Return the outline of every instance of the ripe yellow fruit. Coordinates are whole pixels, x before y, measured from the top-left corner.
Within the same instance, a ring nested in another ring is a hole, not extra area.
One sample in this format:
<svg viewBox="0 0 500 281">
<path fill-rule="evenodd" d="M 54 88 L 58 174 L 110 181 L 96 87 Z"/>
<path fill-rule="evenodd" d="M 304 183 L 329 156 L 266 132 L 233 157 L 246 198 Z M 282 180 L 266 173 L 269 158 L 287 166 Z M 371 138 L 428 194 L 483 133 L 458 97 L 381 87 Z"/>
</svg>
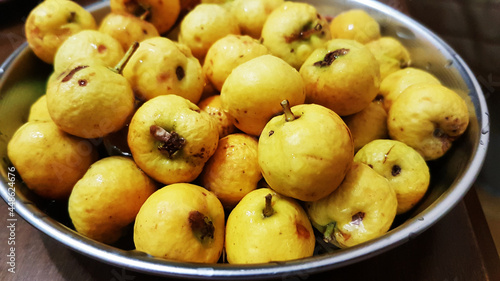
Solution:
<svg viewBox="0 0 500 281">
<path fill-rule="evenodd" d="M 320 200 L 307 203 L 306 209 L 314 227 L 318 229 L 324 235 L 324 239 L 342 248 L 351 247 L 378 237 L 384 234 L 390 229 L 395 217 L 398 203 L 395 192 L 389 183 L 387 179 L 382 176 L 365 164 L 361 163 L 354 163 L 339 188 L 326 197 Z"/>
<path fill-rule="evenodd" d="M 262 44 L 268 48 L 272 54 L 282 59 L 298 70 L 310 54 L 317 48 L 323 46 L 326 42 L 332 38 L 325 18 L 321 16 L 316 7 L 308 3 L 295 2 L 291 1 L 285 1 L 281 5 L 275 8 L 268 16 L 262 28 L 261 37 Z"/>
<path fill-rule="evenodd" d="M 334 17 L 334 18 L 330 24 L 330 30 L 333 38 L 350 39 L 355 40 L 363 44 L 365 44 L 373 40 L 380 38 L 380 27 L 377 21 L 364 10 L 357 9 L 353 9 L 344 12 Z"/>
<path fill-rule="evenodd" d="M 226 9 L 222 6 L 217 4 L 207 4 L 203 3 L 198 5 L 184 17 L 180 25 L 179 37 L 178 38 L 179 42 L 188 46 L 191 50 L 194 56 L 199 59 L 203 59 L 212 45 L 218 40 L 230 34 L 240 34 L 238 23 L 234 16 Z"/>
<path fill-rule="evenodd" d="M 89 167 L 97 158 L 97 152 L 89 141 L 72 136 L 60 130 L 53 121 L 32 121 L 26 123 L 17 130 L 9 142 L 7 149 L 8 155 L 10 160 L 16 168 L 27 187 L 40 196 L 51 199 L 67 199 L 69 196 L 74 185 L 85 173 Z"/>
<path fill-rule="evenodd" d="M 235 0 L 231 3 L 230 8 L 231 12 L 234 14 L 237 20 L 242 34 L 251 36 L 256 39 L 260 39 L 262 29 L 270 13 L 279 6 L 284 3 L 284 0 Z"/>
<path fill-rule="evenodd" d="M 141 206 L 156 189 L 155 183 L 143 172 L 139 169 L 131 158 L 120 156 L 110 156 L 102 159 L 94 163 L 85 174 L 75 185 L 68 202 L 68 209 L 70 217 L 75 228 L 78 232 L 92 239 L 109 244 L 115 242 L 121 237 L 125 230 L 134 220 Z"/>
<path fill-rule="evenodd" d="M 221 102 L 220 95 L 214 95 L 206 98 L 201 101 L 198 105 L 201 110 L 207 112 L 212 118 L 215 122 L 219 132 L 219 138 L 222 138 L 234 132 L 236 128 L 233 123 L 233 117 L 228 114 L 227 112 L 223 111 Z"/>
<path fill-rule="evenodd" d="M 402 45 L 400 41 L 392 37 L 385 36 L 367 43 L 366 46 L 374 55 L 380 65 L 380 75 L 382 80 L 390 74 L 394 72 L 409 66 L 411 62 L 410 54 L 408 50 Z"/>
<path fill-rule="evenodd" d="M 42 95 L 34 102 L 30 108 L 30 110 L 28 118 L 28 122 L 31 121 L 52 121 L 50 114 L 47 107 L 46 95 Z"/>
<path fill-rule="evenodd" d="M 162 34 L 170 30 L 177 20 L 180 13 L 181 6 L 179 0 L 139 0 L 133 1 L 111 0 L 110 5 L 111 11 L 116 13 L 121 12 L 125 12 L 134 15 L 143 15 L 146 11 L 149 13 L 148 17 L 148 21 L 155 26 L 159 34 Z"/>
<path fill-rule="evenodd" d="M 357 151 L 366 144 L 374 140 L 388 138 L 387 119 L 387 113 L 383 107 L 382 102 L 378 100 L 375 100 L 361 111 L 352 115 L 347 116 L 343 118 L 350 130 L 353 138 L 355 151 Z"/>
<path fill-rule="evenodd" d="M 222 109 L 234 118 L 234 123 L 237 128 L 250 135 L 258 136 L 268 121 L 275 115 L 282 112 L 280 102 L 287 99 L 291 105 L 295 105 L 302 104 L 305 99 L 305 92 L 304 83 L 298 71 L 283 60 L 275 56 L 269 55 L 262 55 L 246 62 L 234 68 L 222 87 L 221 96 Z"/>
<path fill-rule="evenodd" d="M 190 182 L 197 178 L 206 162 L 215 151 L 219 140 L 217 127 L 210 116 L 188 100 L 176 95 L 162 95 L 145 102 L 135 113 L 130 123 L 127 139 L 132 155 L 138 166 L 154 179 L 165 184 L 169 184 L 181 182 Z"/>
<path fill-rule="evenodd" d="M 285 114 L 275 117 L 268 122 L 259 139 L 258 150 L 259 163 L 264 178 L 271 188 L 280 194 L 304 201 L 314 201 L 324 197 L 331 193 L 339 186 L 352 163 L 354 152 L 353 140 L 350 131 L 344 122 L 336 113 L 325 107 L 314 104 L 301 104 L 285 110 Z"/>
<path fill-rule="evenodd" d="M 388 113 L 388 126 L 389 134 L 392 139 L 401 141 L 418 151 L 426 160 L 434 160 L 439 158 L 445 154 L 450 148 L 453 142 L 464 133 L 469 123 L 469 113 L 467 105 L 464 99 L 454 91 L 442 85 L 430 84 L 417 84 L 407 88 L 393 103 Z"/>
<path fill-rule="evenodd" d="M 38 58 L 47 63 L 52 64 L 56 53 L 60 45 L 70 36 L 77 33 L 82 30 L 91 29 L 96 29 L 96 23 L 94 18 L 91 13 L 75 2 L 66 0 L 52 0 L 50 1 L 42 1 L 39 5 L 32 9 L 26 20 L 25 29 L 26 38 L 29 45 Z"/>
<path fill-rule="evenodd" d="M 108 67 L 113 67 L 120 62 L 125 53 L 119 41 L 107 34 L 94 30 L 83 30 L 67 38 L 61 45 L 55 55 L 54 62 L 54 73 L 60 73 L 68 69 L 70 65 L 76 62 L 79 62 L 87 64 L 91 62 L 102 64 Z"/>
<path fill-rule="evenodd" d="M 135 109 L 135 99 L 131 86 L 123 76 L 100 64 L 82 64 L 75 62 L 54 81 L 49 82 L 47 90 L 47 104 L 50 115 L 59 128 L 70 134 L 84 138 L 98 138 L 119 130 L 125 126 Z"/>
<path fill-rule="evenodd" d="M 268 188 L 260 188 L 247 194 L 230 213 L 227 222 L 225 247 L 227 255 L 227 259 L 230 264 L 250 264 L 285 261 L 293 260 L 313 256 L 315 244 L 315 238 L 311 224 L 306 213 L 296 200 L 279 194 Z"/>
<path fill-rule="evenodd" d="M 139 42 L 152 37 L 160 36 L 155 26 L 152 24 L 136 16 L 126 13 L 109 13 L 101 22 L 98 30 L 103 33 L 107 34 L 116 39 L 121 45 L 123 50 L 127 51 L 130 46 L 135 42 Z"/>
<path fill-rule="evenodd" d="M 398 70 L 390 74 L 380 82 L 380 94 L 383 98 L 383 104 L 386 111 L 389 111 L 390 107 L 394 102 L 401 94 L 407 88 L 413 85 L 420 84 L 432 84 L 439 85 L 442 83 L 435 76 L 428 72 L 424 70 L 418 69 L 413 67 L 409 67 L 404 69 Z"/>
<path fill-rule="evenodd" d="M 392 188 L 395 190 L 398 202 L 397 214 L 402 214 L 408 211 L 422 199 L 428 188 L 430 180 L 430 174 L 427 164 L 421 155 L 416 151 L 402 142 L 386 139 L 388 140 L 375 140 L 367 144 L 356 153 L 353 161 L 364 163 L 368 165 L 377 172 L 388 180 Z"/>
<path fill-rule="evenodd" d="M 142 251 L 154 256 L 170 260 L 201 263 L 216 263 L 221 255 L 224 243 L 225 219 L 223 206 L 215 195 L 200 186 L 186 183 L 178 183 L 163 187 L 150 196 L 141 208 L 137 216 L 134 227 L 134 242 L 137 250 Z"/>
<path fill-rule="evenodd" d="M 244 134 L 239 133 L 232 134 L 220 139 L 217 149 L 214 154 L 205 165 L 204 170 L 200 178 L 202 185 L 215 194 L 226 208 L 232 208 L 248 193 L 257 188 L 257 185 L 262 176 L 258 162 L 257 148 L 258 144 L 257 138 Z"/>
<path fill-rule="evenodd" d="M 258 56 L 264 55 L 269 53 L 266 47 L 261 44 L 255 39 L 248 36 L 245 36 L 230 34 L 216 41 L 208 50 L 203 67 L 207 78 L 219 92 L 220 90 L 221 92 L 222 86 L 229 75 L 235 67 Z"/>
<path fill-rule="evenodd" d="M 378 62 L 374 56 L 367 47 L 356 41 L 347 39 L 332 39 L 323 46 L 314 50 L 304 63 L 300 69 L 300 73 L 304 81 L 306 88 L 306 102 L 319 104 L 329 108 L 341 116 L 347 116 L 358 112 L 362 110 L 372 102 L 378 93 L 380 84 L 380 67 Z"/>
<path fill-rule="evenodd" d="M 159 36 L 143 40 L 124 68 L 123 75 L 131 85 L 137 98 L 143 100 L 149 100 L 160 95 L 174 94 L 185 98 L 194 103 L 198 103 L 202 93 L 205 82 L 203 76 L 202 67 L 200 63 L 192 54 L 190 50 L 186 45 L 175 42 L 167 38 Z"/>
</svg>

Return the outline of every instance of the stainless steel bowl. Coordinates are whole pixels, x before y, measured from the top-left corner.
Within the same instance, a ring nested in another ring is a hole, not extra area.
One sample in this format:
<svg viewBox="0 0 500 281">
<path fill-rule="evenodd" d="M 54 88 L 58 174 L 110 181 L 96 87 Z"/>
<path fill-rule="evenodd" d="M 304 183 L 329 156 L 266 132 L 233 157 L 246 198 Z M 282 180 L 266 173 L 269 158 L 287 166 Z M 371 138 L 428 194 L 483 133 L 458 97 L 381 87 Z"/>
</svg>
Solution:
<svg viewBox="0 0 500 281">
<path fill-rule="evenodd" d="M 44 200 L 34 195 L 19 181 L 15 182 L 16 190 L 16 199 L 15 206 L 17 213 L 36 228 L 61 243 L 78 252 L 103 262 L 132 270 L 158 275 L 208 279 L 213 278 L 246 279 L 307 274 L 337 268 L 360 261 L 381 253 L 402 244 L 424 231 L 444 216 L 462 199 L 474 182 L 484 161 L 489 138 L 489 122 L 486 102 L 480 87 L 473 74 L 465 63 L 448 45 L 427 29 L 405 15 L 376 1 L 347 0 L 312 0 L 306 1 L 316 6 L 322 15 L 335 15 L 342 11 L 353 8 L 362 8 L 369 12 L 381 25 L 383 34 L 396 37 L 410 50 L 413 61 L 413 66 L 427 70 L 437 76 L 443 84 L 455 90 L 466 100 L 470 110 L 470 124 L 465 134 L 455 142 L 451 150 L 440 160 L 429 162 L 432 177 L 430 189 L 423 200 L 411 213 L 397 218 L 394 225 L 388 233 L 377 239 L 348 249 L 336 250 L 318 240 L 315 256 L 295 261 L 245 266 L 238 266 L 221 263 L 208 265 L 175 262 L 158 259 L 133 250 L 131 246 L 111 246 L 102 244 L 86 238 L 72 230 L 64 203 Z M 7 203 L 10 197 L 8 170 L 11 165 L 7 157 L 6 147 L 10 138 L 18 127 L 27 120 L 29 108 L 36 98 L 44 93 L 46 80 L 51 72 L 51 67 L 38 60 L 25 44 L 10 56 L 0 69 L 0 140 L 1 172 L 0 194 Z M 101 19 L 109 10 L 107 1 L 88 7 L 97 19 Z"/>
</svg>

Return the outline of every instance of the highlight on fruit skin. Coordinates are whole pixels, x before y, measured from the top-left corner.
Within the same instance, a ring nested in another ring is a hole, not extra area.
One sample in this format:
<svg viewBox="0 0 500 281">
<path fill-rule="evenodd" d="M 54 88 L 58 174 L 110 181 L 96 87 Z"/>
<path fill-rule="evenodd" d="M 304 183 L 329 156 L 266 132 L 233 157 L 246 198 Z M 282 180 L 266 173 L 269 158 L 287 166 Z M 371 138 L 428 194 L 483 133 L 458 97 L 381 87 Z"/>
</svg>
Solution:
<svg viewBox="0 0 500 281">
<path fill-rule="evenodd" d="M 330 30 L 333 38 L 349 39 L 358 41 L 363 44 L 365 44 L 371 41 L 379 39 L 381 36 L 379 23 L 365 11 L 361 9 L 352 9 L 343 12 L 334 17 L 330 24 Z"/>
</svg>

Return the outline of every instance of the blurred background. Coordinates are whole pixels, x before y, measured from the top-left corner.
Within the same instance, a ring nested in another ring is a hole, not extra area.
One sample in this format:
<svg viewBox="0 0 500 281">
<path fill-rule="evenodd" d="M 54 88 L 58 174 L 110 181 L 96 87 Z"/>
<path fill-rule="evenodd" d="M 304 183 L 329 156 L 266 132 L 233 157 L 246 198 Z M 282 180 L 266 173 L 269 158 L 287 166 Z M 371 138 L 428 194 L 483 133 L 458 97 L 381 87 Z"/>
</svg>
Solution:
<svg viewBox="0 0 500 281">
<path fill-rule="evenodd" d="M 382 1 L 402 9 L 412 17 L 437 34 L 451 46 L 466 62 L 472 70 L 482 88 L 488 105 L 490 120 L 490 140 L 486 160 L 475 186 L 496 245 L 498 251 L 500 254 L 500 172 L 497 160 L 500 158 L 500 33 L 500 0 L 403 0 L 399 1 Z"/>
<path fill-rule="evenodd" d="M 482 88 L 488 104 L 490 119 L 490 140 L 488 154 L 482 171 L 478 178 L 475 186 L 499 253 L 500 253 L 500 173 L 496 161 L 500 156 L 500 124 L 500 69 L 500 15 L 500 0 L 379 0 L 409 15 L 437 34 L 449 44 L 470 66 Z M 15 49 L 25 42 L 24 31 L 20 28 L 30 10 L 40 1 L 36 0 L 0 0 L 0 48 L 0 62 L 4 61 Z M 86 5 L 97 1 L 93 0 L 79 0 L 80 5 Z"/>
</svg>

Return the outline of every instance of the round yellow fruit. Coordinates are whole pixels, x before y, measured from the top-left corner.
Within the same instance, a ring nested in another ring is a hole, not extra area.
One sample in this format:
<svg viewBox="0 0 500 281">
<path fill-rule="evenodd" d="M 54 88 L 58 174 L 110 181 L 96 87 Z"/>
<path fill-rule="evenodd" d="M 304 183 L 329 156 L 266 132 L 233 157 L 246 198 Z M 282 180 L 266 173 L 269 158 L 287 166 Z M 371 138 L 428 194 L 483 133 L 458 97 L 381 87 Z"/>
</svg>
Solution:
<svg viewBox="0 0 500 281">
<path fill-rule="evenodd" d="M 205 188 L 213 192 L 219 199 L 225 208 L 231 209 L 249 192 L 257 188 L 258 183 L 262 176 L 258 162 L 257 148 L 258 142 L 256 138 L 245 134 L 238 133 L 229 135 L 220 139 L 218 145 L 217 149 L 212 157 L 208 160 L 200 177 L 201 183 Z"/>
<path fill-rule="evenodd" d="M 127 13 L 108 13 L 101 22 L 98 30 L 103 33 L 107 34 L 116 39 L 121 45 L 123 50 L 127 51 L 134 42 L 141 42 L 146 39 L 154 37 L 160 36 L 155 26 L 143 19 Z"/>
<path fill-rule="evenodd" d="M 100 64 L 82 64 L 78 62 L 73 64 L 54 80 L 48 84 L 47 93 L 47 104 L 50 115 L 59 128 L 70 134 L 84 138 L 98 138 L 119 130 L 125 126 L 135 109 L 135 98 L 131 87 L 125 78 L 121 75 Z"/>
<path fill-rule="evenodd" d="M 315 244 L 315 236 L 310 222 L 304 210 L 294 199 L 283 196 L 268 188 L 260 188 L 247 194 L 230 213 L 227 221 L 225 246 L 228 263 L 233 264 L 251 264 L 286 261 L 309 257 L 313 255 Z"/>
<path fill-rule="evenodd" d="M 217 4 L 205 4 L 203 3 L 198 5 L 185 16 L 181 23 L 179 35 L 178 39 L 180 43 L 187 45 L 191 50 L 194 56 L 199 59 L 203 59 L 211 46 L 218 40 L 230 34 L 240 34 L 238 23 L 232 14 L 222 6 Z"/>
<path fill-rule="evenodd" d="M 306 209 L 314 227 L 318 229 L 324 235 L 324 239 L 341 248 L 351 247 L 376 238 L 384 234 L 390 229 L 395 217 L 398 203 L 395 192 L 389 183 L 387 179 L 382 176 L 365 164 L 361 163 L 354 163 L 339 188 L 323 199 L 313 202 L 307 203 Z"/>
<path fill-rule="evenodd" d="M 46 95 L 42 95 L 34 102 L 30 108 L 30 110 L 28 118 L 28 122 L 31 121 L 52 121 L 48 110 L 46 98 Z"/>
<path fill-rule="evenodd" d="M 268 121 L 276 114 L 282 112 L 280 102 L 286 99 L 292 106 L 302 104 L 305 99 L 305 92 L 304 83 L 298 71 L 281 59 L 271 55 L 263 55 L 248 61 L 234 68 L 222 87 L 221 96 L 222 109 L 234 118 L 234 123 L 237 128 L 250 135 L 258 136 Z"/>
<path fill-rule="evenodd" d="M 453 142 L 464 133 L 469 123 L 469 113 L 467 105 L 464 99 L 454 91 L 442 85 L 430 84 L 418 84 L 407 88 L 393 103 L 388 113 L 388 127 L 389 135 L 392 139 L 401 141 L 418 151 L 426 161 L 438 159 L 446 153 L 450 148 Z"/>
<path fill-rule="evenodd" d="M 380 75 L 382 80 L 390 74 L 401 69 L 405 68 L 409 66 L 411 62 L 410 54 L 406 47 L 402 45 L 400 41 L 392 37 L 384 36 L 370 42 L 365 45 L 374 55 L 380 65 Z"/>
<path fill-rule="evenodd" d="M 422 199 L 428 188 L 430 180 L 430 173 L 427 164 L 421 155 L 416 151 L 402 142 L 386 139 L 388 140 L 375 140 L 367 144 L 355 154 L 354 161 L 364 163 L 368 165 L 377 172 L 388 180 L 392 188 L 395 190 L 398 202 L 397 214 L 402 214 L 408 211 Z"/>
<path fill-rule="evenodd" d="M 240 30 L 243 35 L 248 35 L 256 39 L 260 39 L 262 29 L 270 13 L 279 6 L 284 3 L 284 0 L 236 0 L 231 3 L 230 8 L 231 11 L 235 16 L 238 22 Z"/>
<path fill-rule="evenodd" d="M 67 199 L 69 196 L 74 185 L 85 173 L 89 167 L 97 158 L 97 152 L 89 141 L 72 136 L 62 131 L 51 121 L 33 121 L 26 123 L 17 130 L 8 144 L 7 150 L 9 159 L 15 167 L 27 187 L 40 196 L 50 199 Z"/>
<path fill-rule="evenodd" d="M 46 63 L 52 64 L 56 53 L 60 45 L 70 36 L 77 33 L 82 30 L 91 29 L 96 29 L 96 23 L 91 13 L 86 10 L 75 2 L 67 0 L 53 0 L 49 1 L 43 1 L 30 11 L 25 24 L 25 32 L 27 41 L 30 47 L 37 56 Z"/>
<path fill-rule="evenodd" d="M 176 95 L 162 95 L 145 102 L 135 113 L 130 123 L 127 139 L 132 155 L 138 166 L 150 176 L 161 183 L 168 184 L 193 181 L 201 172 L 206 162 L 215 152 L 219 138 L 218 129 L 210 116 L 188 100 Z"/>
<path fill-rule="evenodd" d="M 320 15 L 314 6 L 310 4 L 297 2 L 285 1 L 283 4 L 275 8 L 268 17 L 262 29 L 261 40 L 262 44 L 268 48 L 272 54 L 282 59 L 288 63 L 294 68 L 299 69 L 308 56 L 316 49 L 324 45 L 331 37 L 330 31 L 326 19 Z"/>
<path fill-rule="evenodd" d="M 435 76 L 428 72 L 423 70 L 412 67 L 409 67 L 404 69 L 398 70 L 390 74 L 384 79 L 382 81 L 380 85 L 380 94 L 383 98 L 383 102 L 384 108 L 388 111 L 394 102 L 401 94 L 404 90 L 410 86 L 417 84 L 431 84 L 440 85 L 441 83 Z"/>
<path fill-rule="evenodd" d="M 207 112 L 212 118 L 215 122 L 218 129 L 219 134 L 219 138 L 222 138 L 236 131 L 236 128 L 233 123 L 233 117 L 228 114 L 227 112 L 223 111 L 221 102 L 220 95 L 214 95 L 206 98 L 201 101 L 198 105 L 201 110 Z"/>
<path fill-rule="evenodd" d="M 131 158 L 120 156 L 110 156 L 93 163 L 83 177 L 75 184 L 68 202 L 69 215 L 76 230 L 87 237 L 108 244 L 116 242 L 123 234 L 127 226 L 134 222 L 136 216 L 141 206 L 156 189 L 155 183 L 143 172 L 139 169 Z"/>
<path fill-rule="evenodd" d="M 231 34 L 216 41 L 208 50 L 203 67 L 208 79 L 215 87 L 219 91 L 221 91 L 222 86 L 229 75 L 235 67 L 258 56 L 264 55 L 269 53 L 266 47 L 261 44 L 256 40 L 248 36 L 235 35 Z"/>
<path fill-rule="evenodd" d="M 335 16 L 330 24 L 330 30 L 333 38 L 350 39 L 355 40 L 363 44 L 365 44 L 373 40 L 380 38 L 380 27 L 377 21 L 364 10 L 356 9 L 352 9 Z"/>
<path fill-rule="evenodd" d="M 352 137 L 348 128 L 341 118 L 336 113 L 325 107 L 314 104 L 303 104 L 292 107 L 290 113 L 285 110 L 285 114 L 275 117 L 269 121 L 259 138 L 258 151 L 259 164 L 264 178 L 271 188 L 281 194 L 304 201 L 315 201 L 326 196 L 335 190 L 340 184 L 351 165 L 354 154 L 354 149 Z M 291 121 L 289 115 L 294 115 Z"/>
<path fill-rule="evenodd" d="M 343 118 L 346 124 L 349 128 L 353 138 L 355 151 L 357 151 L 366 144 L 374 140 L 388 138 L 387 119 L 387 113 L 383 107 L 382 102 L 378 100 L 375 100 L 361 111 L 352 115 L 347 116 Z"/>
<path fill-rule="evenodd" d="M 314 50 L 304 63 L 300 69 L 300 73 L 304 81 L 306 88 L 306 102 L 319 104 L 331 109 L 341 116 L 347 116 L 361 111 L 371 103 L 379 92 L 380 80 L 380 67 L 378 62 L 371 52 L 363 45 L 357 41 L 345 39 L 332 39 L 323 46 Z"/>
<path fill-rule="evenodd" d="M 147 12 L 148 13 L 147 20 L 149 22 L 155 26 L 159 34 L 162 34 L 170 30 L 177 20 L 180 13 L 180 0 L 139 0 L 133 1 L 111 0 L 110 5 L 111 11 L 115 13 L 124 12 L 137 16 L 140 16 Z"/>
<path fill-rule="evenodd" d="M 201 187 L 186 183 L 179 183 L 163 187 L 150 196 L 141 208 L 136 218 L 134 229 L 134 242 L 136 249 L 154 256 L 170 260 L 201 263 L 216 263 L 221 255 L 224 245 L 225 217 L 222 205 L 215 195 Z"/>
<path fill-rule="evenodd" d="M 79 62 L 88 64 L 90 62 L 102 64 L 108 67 L 113 67 L 118 64 L 124 55 L 124 52 L 119 42 L 109 35 L 95 30 L 83 30 L 69 37 L 62 43 L 57 52 L 54 59 L 54 70 L 56 73 L 60 73 L 66 70 L 69 66 L 75 62 Z"/>
<path fill-rule="evenodd" d="M 188 47 L 164 37 L 155 37 L 143 40 L 138 49 L 132 56 L 123 70 L 123 75 L 134 90 L 136 96 L 142 100 L 148 100 L 161 95 L 174 94 L 185 98 L 194 103 L 198 102 L 201 96 L 205 82 L 203 76 L 202 68 L 199 62 L 191 53 Z"/>
</svg>

